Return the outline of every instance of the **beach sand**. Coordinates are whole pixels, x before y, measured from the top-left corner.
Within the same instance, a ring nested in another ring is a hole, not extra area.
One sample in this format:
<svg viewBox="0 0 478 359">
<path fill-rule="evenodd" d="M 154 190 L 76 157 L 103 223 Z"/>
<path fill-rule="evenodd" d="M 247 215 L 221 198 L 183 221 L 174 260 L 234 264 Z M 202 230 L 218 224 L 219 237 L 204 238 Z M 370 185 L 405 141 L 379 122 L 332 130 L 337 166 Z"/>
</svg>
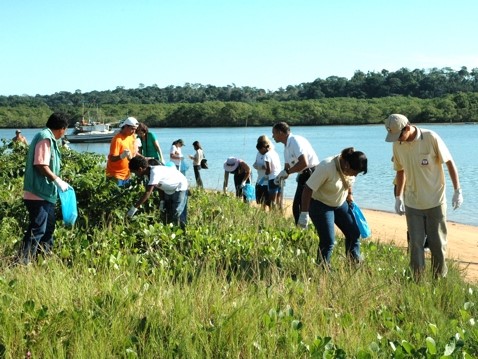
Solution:
<svg viewBox="0 0 478 359">
<path fill-rule="evenodd" d="M 463 270 L 463 275 L 467 282 L 478 284 L 478 227 L 451 222 L 447 222 L 448 234 L 448 241 L 447 258 L 456 261 Z M 382 243 L 392 244 L 403 248 L 407 248 L 406 231 L 406 221 L 405 216 L 400 216 L 394 213 L 372 210 L 362 209 L 363 212 L 372 231 L 372 235 L 370 240 Z M 284 206 L 286 215 L 291 216 L 291 201 L 285 201 Z M 342 233 L 336 229 L 338 233 Z"/>
</svg>

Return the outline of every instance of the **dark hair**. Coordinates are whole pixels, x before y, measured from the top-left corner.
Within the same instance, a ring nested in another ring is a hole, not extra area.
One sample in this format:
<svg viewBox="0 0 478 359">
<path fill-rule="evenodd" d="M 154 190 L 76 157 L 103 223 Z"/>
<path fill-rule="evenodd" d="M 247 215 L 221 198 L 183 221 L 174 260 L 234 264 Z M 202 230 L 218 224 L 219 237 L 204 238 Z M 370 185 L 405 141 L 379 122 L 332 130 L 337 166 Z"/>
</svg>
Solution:
<svg viewBox="0 0 478 359">
<path fill-rule="evenodd" d="M 353 147 L 348 147 L 350 148 L 345 148 L 341 153 L 341 157 L 349 164 L 351 169 L 358 172 L 363 172 L 365 175 L 367 172 L 367 158 L 365 154 L 363 152 L 359 151 L 355 151 Z"/>
<path fill-rule="evenodd" d="M 143 131 L 144 131 L 145 134 L 147 134 L 149 130 L 148 126 L 144 123 L 139 123 L 139 124 L 136 130 L 136 133 Z"/>
<path fill-rule="evenodd" d="M 177 140 L 172 143 L 172 145 L 176 145 L 175 146 L 180 143 L 182 145 L 184 145 L 184 143 L 182 139 L 179 139 Z"/>
<path fill-rule="evenodd" d="M 62 112 L 54 112 L 56 113 L 51 114 L 47 121 L 46 126 L 50 129 L 55 130 L 67 128 L 69 124 L 68 115 Z"/>
<path fill-rule="evenodd" d="M 148 162 L 146 158 L 142 156 L 137 155 L 131 159 L 128 166 L 130 171 L 136 171 L 140 169 L 138 168 L 144 168 L 148 167 Z"/>
<path fill-rule="evenodd" d="M 278 131 L 282 132 L 286 134 L 288 134 L 290 133 L 290 129 L 289 125 L 285 122 L 279 122 L 275 124 L 274 123 L 273 129 L 277 130 Z"/>
<path fill-rule="evenodd" d="M 194 141 L 192 144 L 194 148 L 194 149 L 198 150 L 196 149 L 202 149 L 202 148 L 199 142 L 198 141 Z"/>
<path fill-rule="evenodd" d="M 270 143 L 268 141 L 264 141 L 264 140 L 262 141 L 258 141 L 256 147 L 257 150 L 260 150 L 262 148 L 266 148 L 268 151 L 270 147 Z"/>
</svg>

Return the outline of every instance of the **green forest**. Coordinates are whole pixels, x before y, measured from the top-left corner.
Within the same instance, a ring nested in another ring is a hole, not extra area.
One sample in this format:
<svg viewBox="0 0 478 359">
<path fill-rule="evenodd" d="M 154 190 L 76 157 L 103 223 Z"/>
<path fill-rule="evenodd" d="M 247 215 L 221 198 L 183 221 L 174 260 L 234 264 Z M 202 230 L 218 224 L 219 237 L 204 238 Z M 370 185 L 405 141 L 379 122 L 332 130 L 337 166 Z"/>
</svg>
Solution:
<svg viewBox="0 0 478 359">
<path fill-rule="evenodd" d="M 217 86 L 187 83 L 183 86 L 169 86 L 161 89 L 157 85 L 147 86 L 140 84 L 135 90 L 118 86 L 115 90 L 83 92 L 78 90 L 73 93 L 64 91 L 49 95 L 0 96 L 0 128 L 21 128 L 42 127 L 52 111 L 64 111 L 71 115 L 71 125 L 83 118 L 104 122 L 118 122 L 127 116 L 134 116 L 151 127 L 210 127 L 233 126 L 267 126 L 279 121 L 285 121 L 293 125 L 352 125 L 381 123 L 390 113 L 404 113 L 412 122 L 434 123 L 478 122 L 478 67 L 469 71 L 463 66 L 458 72 L 448 68 L 423 70 L 417 69 L 411 71 L 405 68 L 393 72 L 385 71 L 364 73 L 358 70 L 351 79 L 334 76 L 271 91 L 253 87 Z"/>
</svg>

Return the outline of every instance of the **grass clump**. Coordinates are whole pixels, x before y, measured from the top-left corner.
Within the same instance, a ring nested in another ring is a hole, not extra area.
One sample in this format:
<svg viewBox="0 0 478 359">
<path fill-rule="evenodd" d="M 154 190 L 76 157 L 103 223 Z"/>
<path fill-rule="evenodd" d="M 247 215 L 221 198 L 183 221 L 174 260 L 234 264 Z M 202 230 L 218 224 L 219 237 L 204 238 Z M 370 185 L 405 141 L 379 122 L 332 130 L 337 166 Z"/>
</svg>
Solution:
<svg viewBox="0 0 478 359">
<path fill-rule="evenodd" d="M 0 253 L 3 259 L 0 264 L 0 357 L 57 357 L 94 358 L 99 357 L 216 358 L 221 357 L 260 358 L 380 358 L 384 357 L 405 358 L 473 358 L 478 354 L 478 330 L 475 326 L 477 287 L 463 281 L 457 268 L 451 262 L 448 277 L 437 281 L 426 277 L 418 284 L 411 278 L 406 254 L 398 248 L 369 241 L 363 242 L 364 263 L 357 267 L 345 259 L 343 240 L 340 236 L 333 255 L 333 271 L 327 272 L 315 264 L 318 238 L 312 229 L 303 231 L 295 227 L 292 219 L 284 219 L 280 213 L 266 212 L 219 193 L 194 191 L 190 199 L 188 231 L 162 224 L 155 197 L 131 220 L 124 219 L 124 212 L 142 190 L 140 182 L 122 191 L 102 180 L 101 160 L 90 154 L 82 167 L 73 152 L 65 155 L 65 173 L 77 193 L 80 217 L 73 228 L 63 227 L 59 216 L 54 255 L 27 266 L 13 266 L 12 261 L 25 228 L 26 212 L 21 203 L 21 180 L 14 179 L 21 169 L 21 154 L 12 152 L 4 156 L 7 160 L 2 165 L 11 169 L 0 173 L 2 207 L 5 211 L 0 228 Z"/>
</svg>

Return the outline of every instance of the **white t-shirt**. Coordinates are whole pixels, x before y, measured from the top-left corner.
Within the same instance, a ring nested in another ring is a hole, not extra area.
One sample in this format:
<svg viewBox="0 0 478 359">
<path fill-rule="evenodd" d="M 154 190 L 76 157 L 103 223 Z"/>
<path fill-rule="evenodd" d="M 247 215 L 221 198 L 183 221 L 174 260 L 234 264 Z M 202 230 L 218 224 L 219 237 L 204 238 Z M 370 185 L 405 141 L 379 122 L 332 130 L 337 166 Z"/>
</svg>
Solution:
<svg viewBox="0 0 478 359">
<path fill-rule="evenodd" d="M 269 181 L 275 179 L 282 169 L 279 154 L 273 149 L 269 149 L 269 151 L 265 153 L 264 158 L 264 162 L 268 162 L 270 166 L 270 171 L 271 171 L 268 177 Z"/>
<path fill-rule="evenodd" d="M 319 159 L 316 153 L 312 147 L 309 141 L 303 137 L 298 135 L 294 135 L 291 133 L 288 137 L 286 145 L 284 148 L 284 156 L 285 162 L 289 164 L 291 168 L 298 162 L 298 158 L 302 155 L 304 155 L 306 159 L 308 164 L 308 168 L 314 167 L 319 164 Z"/>
<path fill-rule="evenodd" d="M 170 149 L 170 155 L 173 155 L 180 156 L 181 158 L 171 158 L 170 156 L 171 161 L 177 166 L 180 166 L 181 162 L 182 157 L 182 154 L 181 147 L 180 147 L 173 145 L 172 145 Z"/>
<path fill-rule="evenodd" d="M 177 191 L 184 191 L 188 189 L 188 185 L 187 178 L 179 171 L 174 167 L 165 166 L 159 165 L 161 166 L 151 166 L 149 181 L 148 185 L 153 185 L 162 190 L 167 194 L 173 194 Z"/>
<path fill-rule="evenodd" d="M 265 155 L 263 155 L 258 151 L 257 153 L 255 162 L 253 166 L 257 171 L 257 178 L 258 184 L 263 186 L 267 186 L 267 181 L 264 180 L 265 176 L 265 164 L 264 159 Z"/>
</svg>

